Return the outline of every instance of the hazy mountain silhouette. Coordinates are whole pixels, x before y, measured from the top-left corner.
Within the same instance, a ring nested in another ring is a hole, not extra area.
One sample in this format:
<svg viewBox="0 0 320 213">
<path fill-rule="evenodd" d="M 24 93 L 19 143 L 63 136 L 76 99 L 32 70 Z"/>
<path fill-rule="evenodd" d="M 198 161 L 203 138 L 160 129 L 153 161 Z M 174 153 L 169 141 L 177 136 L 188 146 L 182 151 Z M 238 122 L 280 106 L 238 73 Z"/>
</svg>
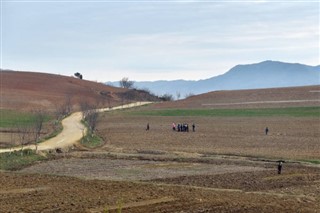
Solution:
<svg viewBox="0 0 320 213">
<path fill-rule="evenodd" d="M 224 74 L 204 80 L 194 81 L 177 80 L 171 81 L 149 81 L 134 82 L 134 86 L 141 89 L 146 88 L 155 94 L 160 95 L 168 93 L 174 96 L 178 93 L 180 93 L 182 98 L 189 94 L 199 94 L 217 90 L 227 90 L 250 89 L 265 88 L 288 87 L 295 86 L 318 85 L 320 84 L 320 66 L 311 66 L 295 63 L 287 63 L 275 61 L 265 61 L 260 63 L 245 65 L 237 65 Z M 112 82 L 111 84 L 118 86 L 118 82 Z"/>
</svg>

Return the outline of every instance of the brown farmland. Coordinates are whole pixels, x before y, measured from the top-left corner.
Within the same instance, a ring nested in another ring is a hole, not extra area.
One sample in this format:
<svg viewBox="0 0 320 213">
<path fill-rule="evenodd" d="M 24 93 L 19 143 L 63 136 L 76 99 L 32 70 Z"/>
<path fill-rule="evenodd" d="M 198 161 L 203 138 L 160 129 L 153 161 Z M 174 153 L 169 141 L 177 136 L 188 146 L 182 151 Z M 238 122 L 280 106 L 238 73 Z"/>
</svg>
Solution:
<svg viewBox="0 0 320 213">
<path fill-rule="evenodd" d="M 57 154 L 54 160 L 39 163 L 17 172 L 0 172 L 0 212 L 117 212 L 120 208 L 124 212 L 320 212 L 320 171 L 319 164 L 312 164 L 305 161 L 320 162 L 320 122 L 319 117 L 292 117 L 288 116 L 254 117 L 157 116 L 133 115 L 125 111 L 116 113 L 104 113 L 99 117 L 98 134 L 104 139 L 105 145 L 91 150 L 82 146 L 68 153 Z M 196 96 L 191 99 L 169 103 L 158 104 L 142 108 L 142 110 L 153 110 L 163 108 L 208 108 L 198 103 L 219 103 L 216 99 L 207 97 L 201 100 Z M 319 87 L 302 88 L 295 89 L 293 100 L 315 100 L 319 93 L 314 93 L 309 97 L 309 91 L 320 91 Z M 174 132 L 171 128 L 171 122 L 196 124 L 196 132 Z M 235 91 L 239 100 L 221 100 L 220 103 L 258 102 L 264 98 L 259 96 L 259 100 L 248 98 L 248 91 L 243 92 Z M 265 107 L 263 103 L 240 105 L 245 108 L 266 107 L 286 107 L 288 103 L 269 103 Z M 307 106 L 319 106 L 319 101 L 293 102 L 290 106 L 299 106 L 303 103 Z M 277 161 L 281 159 L 285 161 L 281 175 L 277 174 Z M 266 100 L 287 100 L 287 94 L 278 98 L 274 89 L 269 92 L 276 96 L 272 99 L 271 97 Z M 264 128 L 269 127 L 269 134 L 265 135 Z M 150 131 L 145 130 L 147 122 L 150 124 Z M 231 94 L 230 90 L 223 95 L 226 97 Z M 262 92 L 253 89 L 252 94 Z M 278 94 L 283 94 L 281 88 Z M 307 92 L 303 98 L 303 91 Z"/>
<path fill-rule="evenodd" d="M 101 83 L 85 80 L 81 80 L 77 78 L 73 77 L 52 74 L 31 72 L 5 71 L 0 71 L 1 93 L 1 109 L 13 109 L 21 111 L 29 111 L 33 109 L 44 109 L 48 111 L 54 111 L 69 100 L 74 110 L 79 110 L 81 106 L 78 106 L 84 102 L 99 107 L 111 107 L 123 104 L 127 102 L 131 102 L 144 100 L 145 101 L 150 100 L 154 101 L 158 98 L 145 93 L 137 91 L 132 91 L 129 93 L 127 89 L 109 86 Z M 127 97 L 131 93 L 131 101 Z"/>
</svg>

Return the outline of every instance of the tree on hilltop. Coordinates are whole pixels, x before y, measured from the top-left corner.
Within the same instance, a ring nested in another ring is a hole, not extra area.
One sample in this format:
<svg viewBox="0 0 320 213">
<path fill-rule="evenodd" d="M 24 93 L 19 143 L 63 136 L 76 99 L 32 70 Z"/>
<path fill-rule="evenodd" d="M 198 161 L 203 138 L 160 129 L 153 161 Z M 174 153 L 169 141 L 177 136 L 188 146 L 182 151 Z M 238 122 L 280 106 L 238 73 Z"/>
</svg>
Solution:
<svg viewBox="0 0 320 213">
<path fill-rule="evenodd" d="M 119 81 L 120 87 L 124 88 L 129 89 L 133 88 L 134 82 L 132 81 L 130 81 L 128 77 L 124 77 Z"/>
<path fill-rule="evenodd" d="M 82 74 L 78 72 L 77 72 L 74 74 L 77 78 L 82 79 L 83 78 Z"/>
</svg>

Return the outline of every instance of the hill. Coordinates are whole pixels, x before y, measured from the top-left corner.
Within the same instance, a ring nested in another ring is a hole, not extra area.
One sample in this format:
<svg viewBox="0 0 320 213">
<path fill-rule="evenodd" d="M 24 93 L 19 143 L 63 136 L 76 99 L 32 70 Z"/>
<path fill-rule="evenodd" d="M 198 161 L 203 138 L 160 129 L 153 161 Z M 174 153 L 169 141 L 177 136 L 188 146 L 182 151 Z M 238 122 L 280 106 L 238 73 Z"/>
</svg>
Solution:
<svg viewBox="0 0 320 213">
<path fill-rule="evenodd" d="M 175 96 L 179 92 L 182 98 L 191 94 L 197 94 L 206 93 L 211 91 L 222 90 L 256 89 L 261 88 L 293 87 L 297 86 L 318 85 L 320 84 L 320 66 L 311 66 L 295 63 L 288 63 L 273 61 L 265 61 L 260 63 L 245 65 L 237 65 L 224 74 L 222 75 L 203 80 L 195 81 L 187 81 L 183 80 L 167 81 L 141 82 L 136 82 L 134 83 L 137 88 L 146 88 L 158 95 L 162 95 L 166 93 L 171 94 Z M 111 85 L 117 85 L 117 82 L 112 82 Z"/>
<path fill-rule="evenodd" d="M 28 72 L 6 71 L 2 70 L 0 74 L 1 90 L 1 109 L 17 109 L 26 110 L 42 108 L 49 110 L 55 110 L 59 107 L 67 102 L 71 103 L 75 110 L 79 109 L 81 104 L 85 102 L 89 104 L 101 107 L 106 107 L 118 105 L 133 101 L 143 101 L 147 100 L 152 101 L 157 101 L 157 98 L 142 91 L 130 90 L 108 86 L 104 84 L 85 80 L 81 80 L 77 78 L 51 74 L 32 72 Z"/>
<path fill-rule="evenodd" d="M 185 99 L 171 102 L 167 102 L 156 104 L 150 107 L 157 109 L 205 109 L 228 108 L 270 108 L 293 107 L 316 106 L 320 106 L 320 85 L 316 86 L 293 87 L 279 88 L 262 89 L 242 90 L 216 91 L 193 96 L 192 96 Z"/>
</svg>

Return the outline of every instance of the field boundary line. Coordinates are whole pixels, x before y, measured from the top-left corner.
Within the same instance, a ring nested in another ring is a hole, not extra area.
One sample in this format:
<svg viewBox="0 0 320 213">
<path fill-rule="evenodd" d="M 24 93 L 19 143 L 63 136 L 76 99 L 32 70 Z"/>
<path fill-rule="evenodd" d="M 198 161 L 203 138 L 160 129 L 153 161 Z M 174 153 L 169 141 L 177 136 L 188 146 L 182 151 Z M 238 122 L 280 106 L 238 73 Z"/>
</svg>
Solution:
<svg viewBox="0 0 320 213">
<path fill-rule="evenodd" d="M 36 187 L 34 188 L 24 188 L 16 189 L 4 190 L 0 190 L 0 195 L 3 194 L 13 194 L 28 193 L 39 191 L 48 190 L 51 188 L 49 187 Z"/>
<path fill-rule="evenodd" d="M 271 104 L 280 103 L 295 103 L 312 102 L 320 102 L 320 99 L 314 99 L 310 100 L 292 100 L 274 101 L 260 101 L 244 102 L 226 103 L 203 103 L 202 106 L 215 106 L 232 105 L 241 105 L 254 104 L 258 104 L 273 103 Z"/>
<path fill-rule="evenodd" d="M 316 197 L 305 195 L 282 193 L 269 191 L 247 191 L 240 189 L 217 188 L 199 186 L 187 185 L 174 184 L 166 183 L 156 183 L 139 181 L 139 183 L 152 184 L 158 186 L 170 186 L 186 188 L 198 189 L 203 190 L 221 192 L 234 193 L 238 193 L 253 194 L 260 195 L 273 196 L 282 197 L 301 198 L 305 198 L 312 201 L 316 201 Z"/>
<path fill-rule="evenodd" d="M 141 201 L 133 202 L 126 203 L 121 205 L 121 209 L 125 209 L 139 207 L 150 205 L 153 205 L 163 203 L 171 202 L 176 200 L 176 198 L 170 197 L 162 197 L 164 198 L 159 198 L 155 199 L 145 200 Z M 108 207 L 103 207 L 95 209 L 88 210 L 90 211 L 88 212 L 95 213 L 100 212 L 105 209 L 112 210 L 118 210 L 120 207 L 121 201 L 119 205 L 115 205 Z"/>
</svg>

